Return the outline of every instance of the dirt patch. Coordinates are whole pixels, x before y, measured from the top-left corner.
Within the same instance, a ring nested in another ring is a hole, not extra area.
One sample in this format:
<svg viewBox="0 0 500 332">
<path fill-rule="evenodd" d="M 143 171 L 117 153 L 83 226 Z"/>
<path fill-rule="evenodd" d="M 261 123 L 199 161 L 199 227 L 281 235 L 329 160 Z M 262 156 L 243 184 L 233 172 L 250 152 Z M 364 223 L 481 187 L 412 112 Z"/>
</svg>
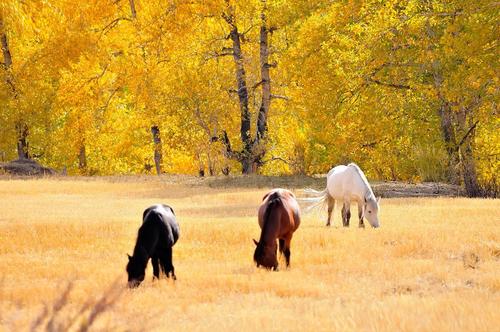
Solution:
<svg viewBox="0 0 500 332">
<path fill-rule="evenodd" d="M 436 197 L 440 196 L 453 197 L 464 196 L 464 191 L 460 186 L 443 183 L 430 183 L 428 182 L 416 184 L 405 183 L 403 182 L 391 181 L 389 182 L 374 182 L 372 185 L 375 195 L 385 197 Z"/>
<path fill-rule="evenodd" d="M 54 175 L 57 173 L 53 169 L 40 165 L 39 163 L 33 160 L 29 159 L 20 159 L 16 160 L 6 163 L 0 163 L 0 172 L 7 173 L 11 175 L 22 176 L 31 176 L 50 175 Z"/>
<path fill-rule="evenodd" d="M 225 177 L 212 177 L 200 180 L 197 184 L 205 185 L 213 188 L 229 188 L 233 187 L 238 188 L 275 188 L 279 187 L 293 189 L 312 188 L 318 190 L 323 190 L 326 185 L 326 176 L 320 176 L 312 177 L 304 176 L 229 176 Z M 372 188 L 376 196 L 381 196 L 385 198 L 406 197 L 440 197 L 438 196 L 453 197 L 464 196 L 464 190 L 459 186 L 443 183 L 430 183 L 428 182 L 416 184 L 394 181 L 376 181 L 371 183 Z"/>
</svg>

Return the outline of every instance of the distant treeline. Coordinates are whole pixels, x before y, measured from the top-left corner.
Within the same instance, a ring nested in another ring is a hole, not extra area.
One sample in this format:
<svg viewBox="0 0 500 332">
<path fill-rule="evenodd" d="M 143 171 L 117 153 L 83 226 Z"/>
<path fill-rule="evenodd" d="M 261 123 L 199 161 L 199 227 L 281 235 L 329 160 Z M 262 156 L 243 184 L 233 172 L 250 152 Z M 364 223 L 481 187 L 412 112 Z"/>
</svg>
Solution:
<svg viewBox="0 0 500 332">
<path fill-rule="evenodd" d="M 469 196 L 479 196 L 498 192 L 500 144 L 498 33 L 500 5 L 497 1 L 442 0 L 432 1 L 413 0 L 399 1 L 353 0 L 334 1 L 198 0 L 147 1 L 141 0 L 89 0 L 84 3 L 64 0 L 3 0 L 0 5 L 0 157 L 4 160 L 32 158 L 47 166 L 73 174 L 184 173 L 205 175 L 234 173 L 291 174 L 325 173 L 333 165 L 353 161 L 359 164 L 370 178 L 421 181 L 443 181 L 464 185 Z"/>
</svg>

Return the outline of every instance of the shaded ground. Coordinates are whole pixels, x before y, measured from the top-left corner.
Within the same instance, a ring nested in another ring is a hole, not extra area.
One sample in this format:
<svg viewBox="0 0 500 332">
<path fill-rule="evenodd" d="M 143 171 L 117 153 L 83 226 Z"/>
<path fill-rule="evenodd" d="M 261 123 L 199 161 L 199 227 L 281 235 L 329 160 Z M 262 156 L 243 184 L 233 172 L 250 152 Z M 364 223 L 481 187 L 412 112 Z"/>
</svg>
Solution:
<svg viewBox="0 0 500 332">
<path fill-rule="evenodd" d="M 312 188 L 318 190 L 324 190 L 326 183 L 326 178 L 323 176 L 312 177 L 306 176 L 261 176 L 257 175 L 247 176 L 219 176 L 202 178 L 186 175 L 168 175 L 156 176 L 140 175 L 88 177 L 86 176 L 51 176 L 51 179 L 65 181 L 100 182 L 123 183 L 151 183 L 151 189 L 144 195 L 164 194 L 168 190 L 173 196 L 178 195 L 183 196 L 181 192 L 173 193 L 171 185 L 181 185 L 191 187 L 197 187 L 206 189 L 235 188 L 275 188 L 280 187 L 299 191 L 298 195 L 300 196 L 300 190 L 306 188 Z M 371 181 L 372 188 L 377 196 L 381 196 L 385 198 L 398 197 L 451 197 L 464 196 L 464 190 L 459 186 L 443 183 L 430 183 L 430 182 L 415 184 L 393 181 Z M 18 176 L 9 174 L 0 175 L 0 179 L 10 179 L 21 178 Z M 32 173 L 32 175 L 41 173 Z"/>
<path fill-rule="evenodd" d="M 288 176 L 282 176 L 278 177 L 270 176 L 242 176 L 234 177 L 218 177 L 208 178 L 203 182 L 210 187 L 216 188 L 225 187 L 265 188 L 270 187 L 279 187 L 295 189 L 310 188 L 318 190 L 323 190 L 326 185 L 326 177 Z M 372 188 L 377 196 L 388 197 L 428 197 L 443 196 L 448 197 L 463 196 L 464 192 L 460 186 L 453 185 L 442 183 L 422 183 L 416 184 L 394 181 L 383 182 L 381 181 L 371 181 Z"/>
<path fill-rule="evenodd" d="M 33 160 L 29 159 L 20 159 L 16 160 L 6 163 L 0 163 L 0 172 L 8 173 L 14 175 L 26 176 L 49 175 L 54 175 L 57 173 L 53 169 L 40 165 L 39 163 Z"/>
</svg>

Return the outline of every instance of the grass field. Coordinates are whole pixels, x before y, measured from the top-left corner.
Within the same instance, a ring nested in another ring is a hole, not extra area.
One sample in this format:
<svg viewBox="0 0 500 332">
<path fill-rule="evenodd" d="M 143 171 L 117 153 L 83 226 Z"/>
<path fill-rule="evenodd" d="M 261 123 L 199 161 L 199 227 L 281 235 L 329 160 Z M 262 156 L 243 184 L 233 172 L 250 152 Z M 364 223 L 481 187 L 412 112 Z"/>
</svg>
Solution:
<svg viewBox="0 0 500 332">
<path fill-rule="evenodd" d="M 92 330 L 225 331 L 258 330 L 303 331 L 500 331 L 500 200 L 436 198 L 382 199 L 380 229 L 341 228 L 339 211 L 334 212 L 334 227 L 326 228 L 323 213 L 306 214 L 292 241 L 291 250 L 291 268 L 273 272 L 257 269 L 252 262 L 254 246 L 252 238 L 258 239 L 260 232 L 256 219 L 256 211 L 265 190 L 247 185 L 215 188 L 184 178 L 107 178 L 103 179 L 62 179 L 0 180 L 0 330 L 12 331 L 41 330 Z M 178 280 L 152 281 L 152 268 L 148 266 L 145 282 L 136 290 L 126 290 L 126 254 L 132 252 L 143 209 L 158 201 L 174 206 L 181 228 L 181 238 L 174 248 L 174 263 Z"/>
</svg>

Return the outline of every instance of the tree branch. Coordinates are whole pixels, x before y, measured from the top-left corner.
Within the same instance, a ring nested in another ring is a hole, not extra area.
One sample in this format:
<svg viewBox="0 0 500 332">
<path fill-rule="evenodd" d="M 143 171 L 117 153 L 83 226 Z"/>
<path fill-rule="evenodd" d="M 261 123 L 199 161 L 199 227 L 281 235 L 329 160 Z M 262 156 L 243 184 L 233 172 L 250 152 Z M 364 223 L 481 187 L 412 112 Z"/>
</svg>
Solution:
<svg viewBox="0 0 500 332">
<path fill-rule="evenodd" d="M 400 89 L 404 89 L 408 90 L 411 89 L 411 86 L 407 85 L 400 84 L 394 83 L 389 83 L 380 81 L 369 76 L 368 81 L 376 84 L 381 86 L 385 86 Z"/>
<path fill-rule="evenodd" d="M 465 135 L 463 137 L 457 146 L 458 147 L 459 147 L 464 143 L 466 139 L 473 131 L 476 127 L 479 122 L 479 120 L 477 120 L 469 129 Z"/>
<path fill-rule="evenodd" d="M 86 83 L 87 84 L 95 80 L 99 80 L 102 76 L 103 77 L 107 70 L 109 66 L 109 62 L 105 67 L 101 73 L 95 76 L 90 78 Z"/>
<path fill-rule="evenodd" d="M 219 140 L 223 143 L 225 148 L 225 152 L 224 153 L 226 157 L 230 159 L 234 159 L 238 161 L 242 161 L 242 154 L 241 152 L 233 151 L 230 142 L 229 138 L 226 131 L 224 130 L 223 129 L 222 134 L 219 138 Z"/>
<path fill-rule="evenodd" d="M 267 160 L 262 160 L 261 159 L 260 164 L 263 165 L 269 162 L 276 161 L 280 161 L 288 165 L 292 164 L 287 160 L 281 157 L 274 156 Z"/>
<path fill-rule="evenodd" d="M 290 100 L 290 98 L 286 96 L 280 95 L 271 94 L 271 98 L 274 99 L 280 99 L 288 101 Z"/>
<path fill-rule="evenodd" d="M 102 30 L 103 33 L 105 34 L 110 30 L 114 28 L 120 21 L 124 21 L 124 20 L 132 22 L 130 21 L 133 21 L 129 18 L 125 17 L 122 17 L 115 19 L 105 26 Z"/>
</svg>

